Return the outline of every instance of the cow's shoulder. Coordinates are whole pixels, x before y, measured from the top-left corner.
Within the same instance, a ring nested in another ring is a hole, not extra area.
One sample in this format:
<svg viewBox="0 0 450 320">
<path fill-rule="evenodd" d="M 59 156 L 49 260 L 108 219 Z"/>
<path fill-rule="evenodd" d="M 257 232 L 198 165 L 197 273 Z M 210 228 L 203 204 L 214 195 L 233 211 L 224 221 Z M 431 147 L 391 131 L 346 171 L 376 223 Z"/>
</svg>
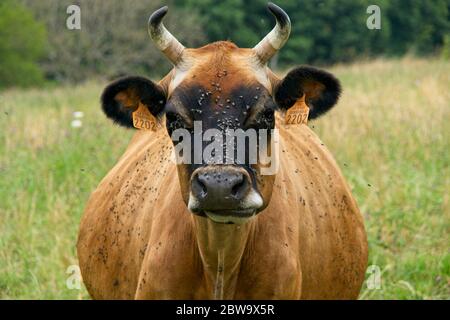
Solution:
<svg viewBox="0 0 450 320">
<path fill-rule="evenodd" d="M 81 221 L 77 248 L 82 274 L 91 295 L 96 298 L 133 298 L 136 288 L 141 267 L 152 231 L 151 226 L 158 209 L 160 198 L 179 193 L 178 179 L 173 179 L 176 175 L 175 165 L 170 159 L 172 146 L 163 132 L 144 132 L 138 131 L 132 139 L 126 151 L 93 192 L 88 201 Z M 110 295 L 106 297 L 100 295 L 106 292 Z"/>
</svg>

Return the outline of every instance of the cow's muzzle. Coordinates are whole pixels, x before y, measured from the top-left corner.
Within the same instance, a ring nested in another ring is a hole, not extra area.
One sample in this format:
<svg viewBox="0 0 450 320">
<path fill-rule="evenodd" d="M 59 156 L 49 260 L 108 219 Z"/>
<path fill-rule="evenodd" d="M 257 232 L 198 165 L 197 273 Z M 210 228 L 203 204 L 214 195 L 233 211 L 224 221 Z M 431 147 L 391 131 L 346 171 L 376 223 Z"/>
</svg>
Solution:
<svg viewBox="0 0 450 320">
<path fill-rule="evenodd" d="M 191 190 L 188 207 L 193 213 L 203 213 L 214 221 L 222 223 L 240 223 L 244 222 L 253 216 L 262 207 L 263 203 L 262 198 L 257 191 L 253 189 L 251 178 L 247 171 L 243 168 L 227 165 L 214 165 L 199 168 L 194 171 L 191 177 Z"/>
</svg>

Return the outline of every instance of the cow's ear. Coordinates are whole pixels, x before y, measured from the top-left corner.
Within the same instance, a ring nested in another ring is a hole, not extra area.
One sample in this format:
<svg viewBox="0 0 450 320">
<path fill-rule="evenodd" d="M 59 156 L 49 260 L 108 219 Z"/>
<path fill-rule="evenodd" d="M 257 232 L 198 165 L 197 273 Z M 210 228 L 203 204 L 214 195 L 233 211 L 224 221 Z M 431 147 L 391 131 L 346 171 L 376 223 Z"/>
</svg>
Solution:
<svg viewBox="0 0 450 320">
<path fill-rule="evenodd" d="M 278 83 L 274 89 L 274 99 L 280 109 L 286 110 L 293 106 L 297 100 L 305 94 L 305 101 L 310 109 L 309 114 L 310 119 L 316 118 L 328 111 L 334 106 L 339 98 L 341 91 L 341 87 L 339 82 L 331 73 L 308 66 L 301 66 L 292 70 Z"/>
<path fill-rule="evenodd" d="M 108 85 L 104 90 L 101 99 L 102 108 L 107 117 L 111 119 L 116 123 L 123 126 L 133 128 L 132 112 L 136 110 L 140 103 L 147 107 L 152 114 L 156 116 L 161 112 L 164 107 L 166 100 L 166 96 L 162 87 L 145 78 L 133 76 L 134 77 L 125 77 L 117 80 Z"/>
</svg>

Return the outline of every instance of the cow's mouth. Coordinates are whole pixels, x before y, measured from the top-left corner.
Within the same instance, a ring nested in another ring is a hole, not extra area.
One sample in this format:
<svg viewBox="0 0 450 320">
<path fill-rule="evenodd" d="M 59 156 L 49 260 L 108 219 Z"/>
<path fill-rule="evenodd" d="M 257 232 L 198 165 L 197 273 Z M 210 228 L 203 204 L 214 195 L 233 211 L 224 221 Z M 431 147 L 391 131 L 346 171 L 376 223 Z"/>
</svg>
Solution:
<svg viewBox="0 0 450 320">
<path fill-rule="evenodd" d="M 231 223 L 236 224 L 242 224 L 248 221 L 258 213 L 260 212 L 263 207 L 263 200 L 259 193 L 253 190 L 241 202 L 235 203 L 231 203 L 231 206 L 219 205 L 221 204 L 218 200 L 215 205 L 203 206 L 201 201 L 199 201 L 191 192 L 188 203 L 188 209 L 195 215 L 206 217 L 217 223 L 223 223 L 227 224 Z"/>
<path fill-rule="evenodd" d="M 243 209 L 239 210 L 223 210 L 209 211 L 205 211 L 205 214 L 208 218 L 217 223 L 228 224 L 242 224 L 248 222 L 251 218 L 255 216 L 257 210 L 253 209 Z"/>
</svg>

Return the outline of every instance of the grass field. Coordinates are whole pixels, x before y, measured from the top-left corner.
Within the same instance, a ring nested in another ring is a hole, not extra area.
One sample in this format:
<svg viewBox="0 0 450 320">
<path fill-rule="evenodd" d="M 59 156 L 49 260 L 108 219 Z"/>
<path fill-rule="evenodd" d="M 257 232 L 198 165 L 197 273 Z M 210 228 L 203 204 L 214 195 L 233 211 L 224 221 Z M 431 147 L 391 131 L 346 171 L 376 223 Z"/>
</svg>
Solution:
<svg viewBox="0 0 450 320">
<path fill-rule="evenodd" d="M 310 124 L 332 151 L 349 182 L 365 218 L 370 248 L 370 264 L 376 265 L 381 271 L 381 289 L 371 290 L 365 285 L 361 293 L 361 299 L 450 299 L 450 258 L 449 249 L 450 205 L 449 201 L 450 169 L 450 62 L 441 60 L 421 60 L 406 58 L 401 60 L 381 60 L 331 68 L 343 83 L 344 93 L 338 106 L 323 118 Z M 77 263 L 75 247 L 79 220 L 90 192 L 113 165 L 126 147 L 132 132 L 113 126 L 101 113 L 98 102 L 103 84 L 89 83 L 84 85 L 42 90 L 11 90 L 0 93 L 0 267 L 0 298 L 7 299 L 69 299 L 90 298 L 85 290 L 71 290 L 66 287 L 67 268 Z M 71 128 L 73 111 L 84 111 L 82 128 Z"/>
</svg>

